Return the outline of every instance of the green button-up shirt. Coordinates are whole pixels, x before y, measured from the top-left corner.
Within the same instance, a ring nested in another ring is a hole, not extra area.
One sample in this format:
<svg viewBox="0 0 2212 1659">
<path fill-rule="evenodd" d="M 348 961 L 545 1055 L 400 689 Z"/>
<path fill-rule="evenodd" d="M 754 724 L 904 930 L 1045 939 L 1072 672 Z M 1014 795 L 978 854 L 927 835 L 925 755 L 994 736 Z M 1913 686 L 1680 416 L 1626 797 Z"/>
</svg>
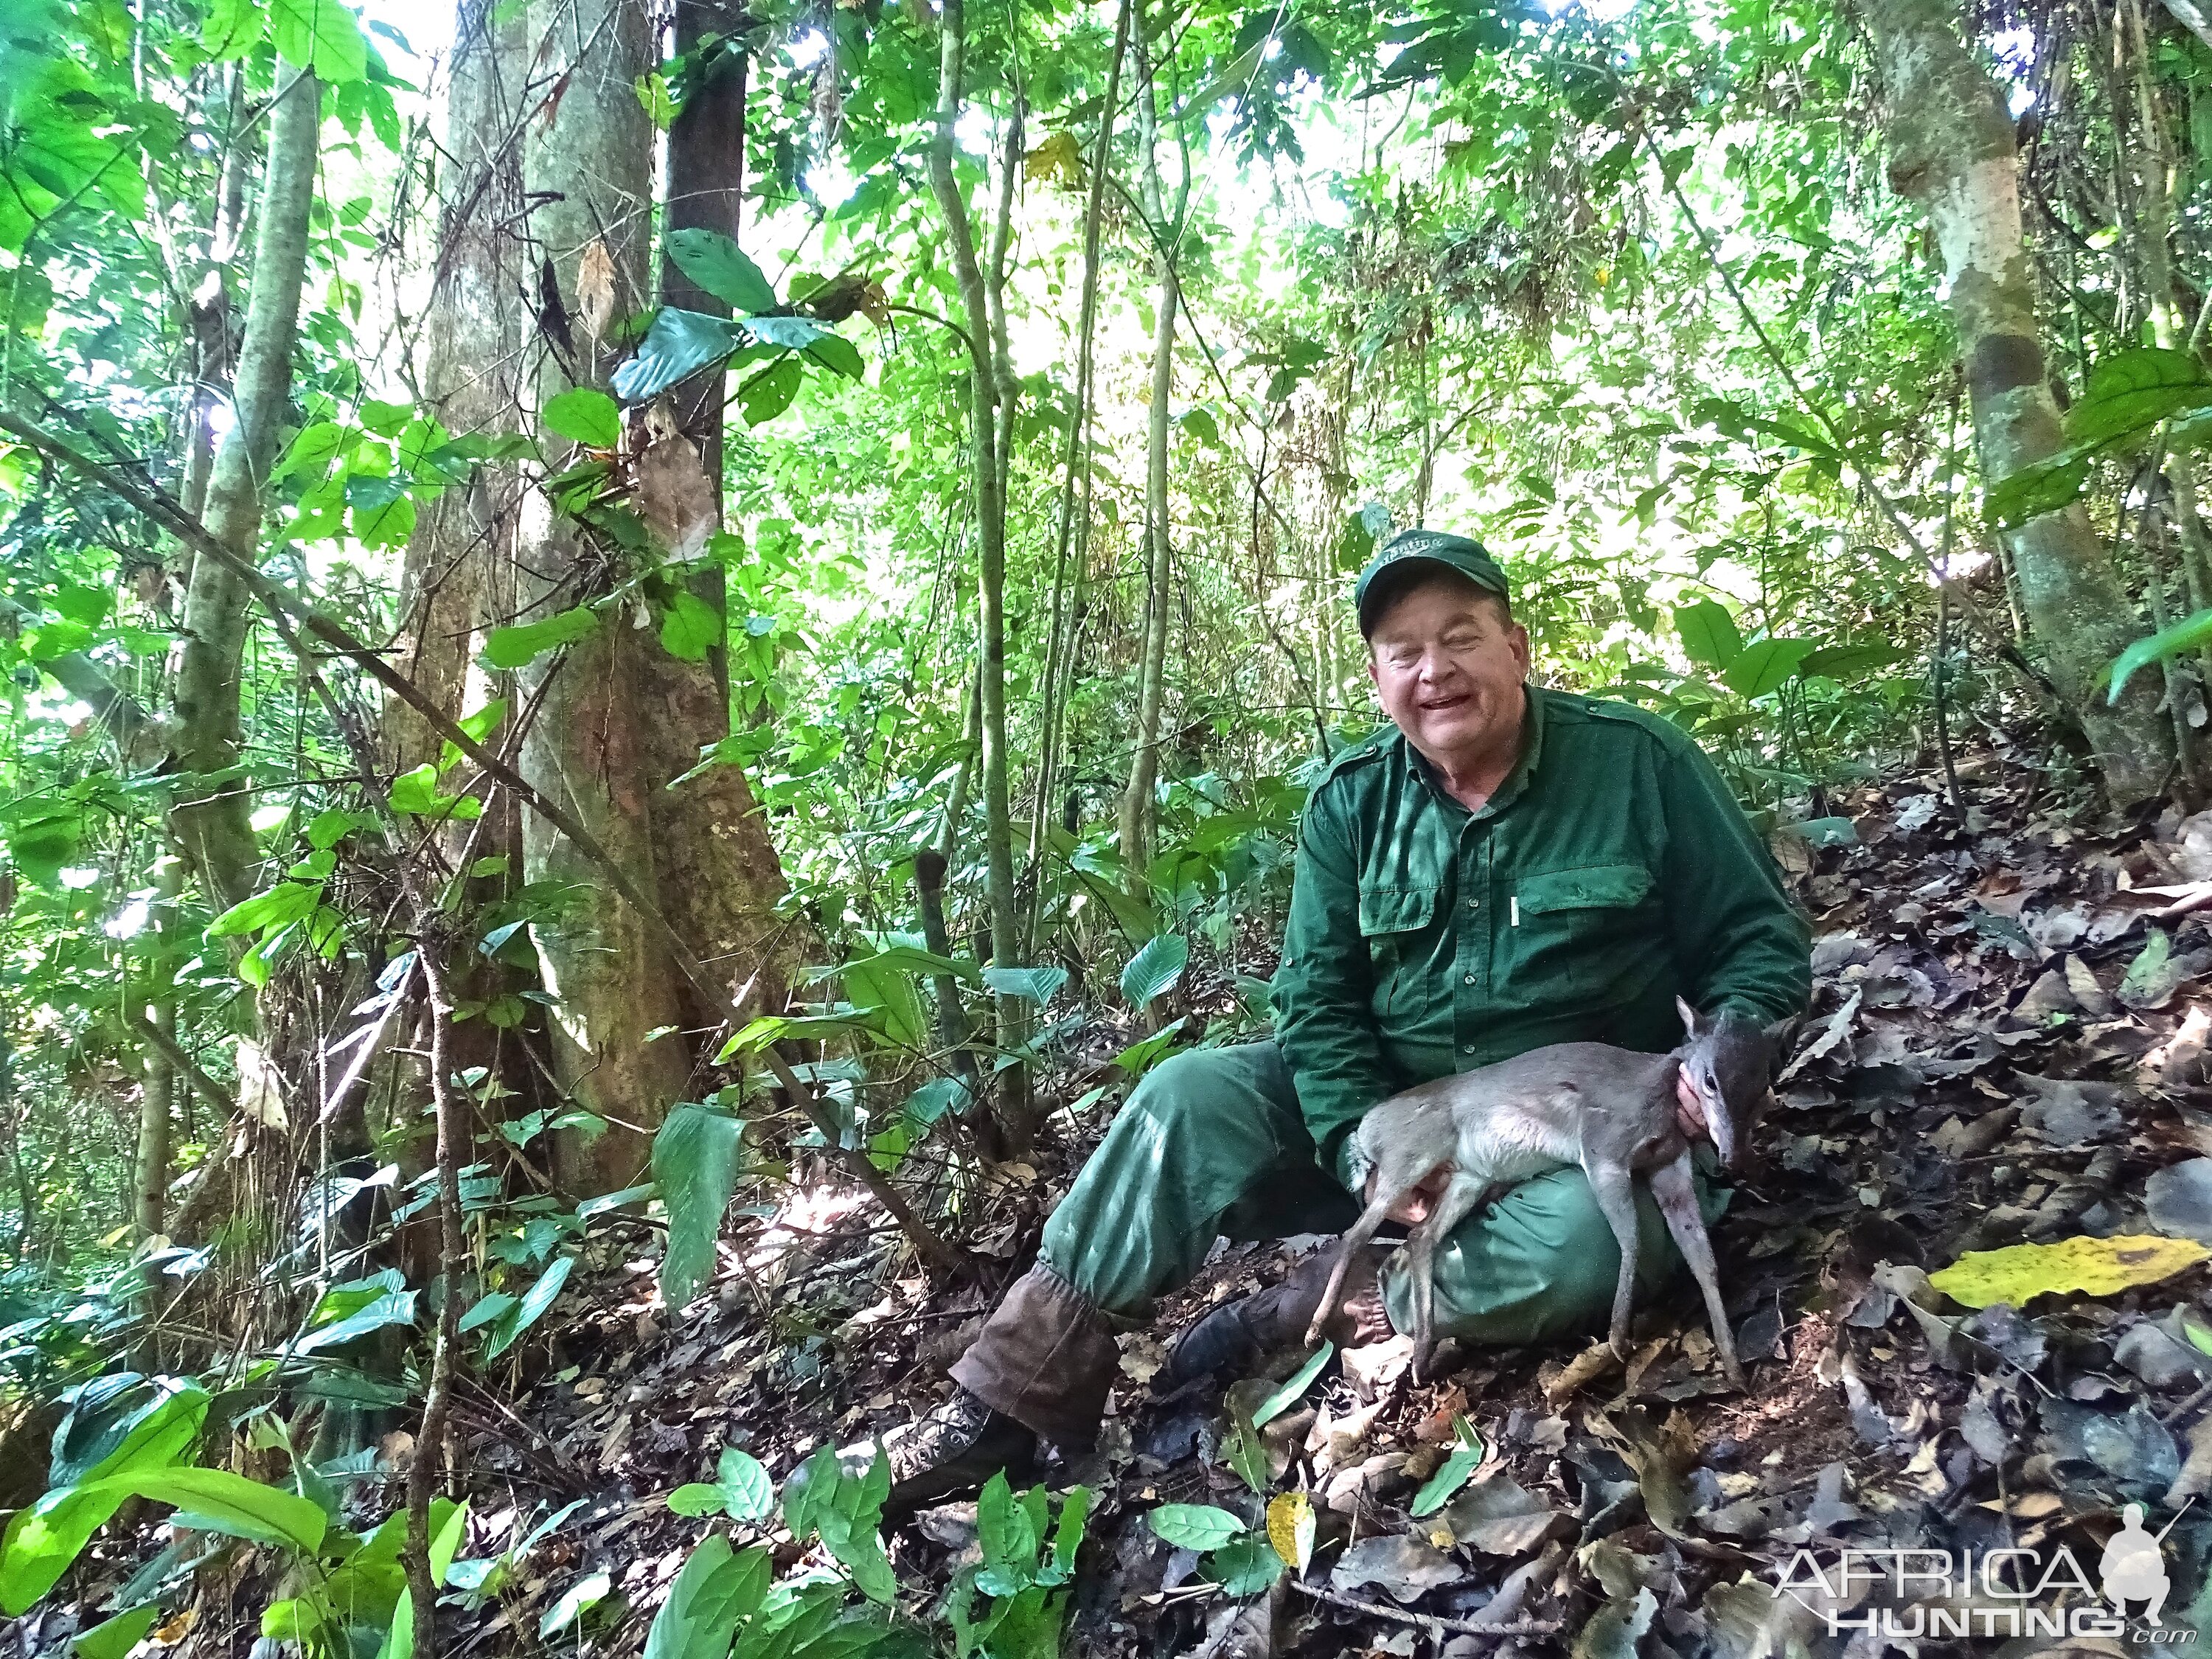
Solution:
<svg viewBox="0 0 2212 1659">
<path fill-rule="evenodd" d="M 1303 1115 L 1327 1164 L 1346 1179 L 1345 1139 L 1368 1108 L 1405 1087 L 1555 1042 L 1590 1039 L 1659 1053 L 1681 1040 L 1675 995 L 1709 1012 L 1726 1004 L 1764 1022 L 1796 1013 L 1809 996 L 1809 927 L 1787 898 L 1771 859 L 1704 751 L 1672 723 L 1634 707 L 1530 687 L 1521 762 L 1480 811 L 1468 812 L 1394 726 L 1340 753 L 1316 784 L 1304 811 L 1282 965 L 1273 981 L 1278 1037 L 1293 1073 Z"/>
</svg>

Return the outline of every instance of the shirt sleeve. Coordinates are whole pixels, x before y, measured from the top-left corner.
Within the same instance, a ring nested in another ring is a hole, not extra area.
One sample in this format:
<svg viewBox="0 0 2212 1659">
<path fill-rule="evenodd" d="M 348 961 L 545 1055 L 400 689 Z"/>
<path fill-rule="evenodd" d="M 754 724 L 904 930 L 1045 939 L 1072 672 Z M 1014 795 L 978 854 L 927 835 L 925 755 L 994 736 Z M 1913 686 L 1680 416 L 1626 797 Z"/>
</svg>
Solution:
<svg viewBox="0 0 2212 1659">
<path fill-rule="evenodd" d="M 1773 860 L 1709 758 L 1694 743 L 1686 743 L 1662 761 L 1661 787 L 1668 834 L 1662 889 L 1685 994 L 1702 1012 L 1711 1013 L 1726 1006 L 1766 1024 L 1795 1015 L 1804 1008 L 1810 994 L 1809 925 L 1784 889 Z"/>
<path fill-rule="evenodd" d="M 1396 1091 L 1373 1024 L 1371 963 L 1358 921 L 1358 862 L 1340 805 L 1317 789 L 1303 817 L 1281 967 L 1273 981 L 1278 1040 L 1292 1074 L 1300 1110 L 1323 1164 L 1352 1188 L 1346 1153 L 1349 1133 L 1369 1108 Z"/>
</svg>

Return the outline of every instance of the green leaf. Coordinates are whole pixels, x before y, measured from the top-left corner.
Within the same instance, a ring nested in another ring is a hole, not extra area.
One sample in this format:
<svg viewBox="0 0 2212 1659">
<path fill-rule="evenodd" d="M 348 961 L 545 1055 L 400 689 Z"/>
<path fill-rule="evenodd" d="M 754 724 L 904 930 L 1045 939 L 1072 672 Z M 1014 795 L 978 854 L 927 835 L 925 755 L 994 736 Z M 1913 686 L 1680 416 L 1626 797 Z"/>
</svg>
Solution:
<svg viewBox="0 0 2212 1659">
<path fill-rule="evenodd" d="M 749 344 L 751 337 L 738 323 L 704 313 L 664 307 L 659 312 L 631 359 L 617 368 L 611 378 L 612 389 L 623 401 L 638 402 L 652 397 Z"/>
<path fill-rule="evenodd" d="M 329 86 L 362 79 L 367 70 L 367 42 L 351 11 L 337 0 L 270 0 L 270 34 L 278 53 L 294 64 L 309 68 Z"/>
<path fill-rule="evenodd" d="M 694 1482 L 678 1486 L 666 1494 L 664 1501 L 672 1511 L 690 1517 L 697 1517 L 720 1513 L 724 1507 L 724 1495 L 721 1486 L 714 1484 Z"/>
<path fill-rule="evenodd" d="M 782 413 L 793 403 L 805 379 L 799 358 L 788 355 L 781 356 L 741 382 L 737 396 L 747 426 L 758 426 Z"/>
<path fill-rule="evenodd" d="M 2138 435 L 2176 412 L 2212 405 L 2212 386 L 2193 353 L 2178 349 L 2136 348 L 2106 356 L 2094 365 L 2082 395 L 2064 416 L 2065 436 L 2074 447 L 2100 446 Z"/>
<path fill-rule="evenodd" d="M 2094 456 L 2093 450 L 2069 448 L 2044 460 L 2025 466 L 1986 488 L 1984 499 L 1984 516 L 1999 529 L 2015 529 L 2045 514 L 2060 509 L 2078 498 L 2085 486 Z"/>
<path fill-rule="evenodd" d="M 1272 1485 L 1270 1456 L 1250 1415 L 1232 1407 L 1231 1433 L 1224 1447 L 1224 1461 L 1256 1495 L 1266 1498 Z"/>
<path fill-rule="evenodd" d="M 485 1352 L 485 1358 L 494 1358 L 512 1346 L 550 1308 L 574 1266 L 574 1256 L 562 1256 L 554 1261 L 515 1306 L 503 1316 Z"/>
<path fill-rule="evenodd" d="M 159 1604 L 150 1601 L 118 1615 L 76 1635 L 72 1646 L 81 1659 L 123 1659 L 152 1627 L 160 1614 Z"/>
<path fill-rule="evenodd" d="M 1906 653 L 1893 646 L 1871 641 L 1826 647 L 1809 652 L 1799 665 L 1799 672 L 1808 678 L 1816 676 L 1842 681 L 1854 679 L 1904 660 Z"/>
<path fill-rule="evenodd" d="M 1181 977 L 1188 963 L 1190 943 L 1185 935 L 1170 933 L 1158 935 L 1147 941 L 1127 963 L 1121 976 L 1121 988 L 1127 1001 L 1134 1008 L 1144 1010 Z"/>
<path fill-rule="evenodd" d="M 547 653 L 588 637 L 598 627 L 598 617 L 589 608 L 579 606 L 534 622 L 490 630 L 482 654 L 486 665 L 495 670 L 517 670 Z"/>
<path fill-rule="evenodd" d="M 668 1596 L 652 1624 L 645 1643 L 643 1659 L 725 1659 L 738 1626 L 757 1609 L 767 1591 L 770 1566 L 767 1550 L 757 1547 L 733 1554 L 726 1538 L 714 1534 L 701 1542 L 672 1584 Z"/>
<path fill-rule="evenodd" d="M 659 635 L 663 647 L 678 659 L 693 663 L 704 661 L 712 647 L 723 639 L 723 618 L 711 605 L 686 588 L 678 587 L 663 611 Z"/>
<path fill-rule="evenodd" d="M 320 885 L 286 880 L 230 908 L 209 924 L 205 931 L 210 938 L 239 936 L 270 931 L 291 925 L 310 914 L 319 901 Z"/>
<path fill-rule="evenodd" d="M 593 387 L 576 387 L 551 398 L 544 406 L 540 418 L 547 431 L 596 449 L 612 449 L 618 446 L 621 434 L 620 410 L 612 398 Z"/>
<path fill-rule="evenodd" d="M 994 1474 L 979 1496 L 976 1516 L 979 1543 L 984 1565 L 996 1582 L 982 1585 L 992 1595 L 1011 1595 L 1025 1587 L 1033 1577 L 1040 1540 L 1028 1511 L 1015 1503 L 1003 1469 Z"/>
<path fill-rule="evenodd" d="M 1463 1414 L 1455 1416 L 1454 1425 L 1458 1444 L 1416 1494 L 1410 1513 L 1417 1519 L 1437 1512 L 1460 1488 L 1481 1464 L 1486 1450 L 1482 1441 Z"/>
<path fill-rule="evenodd" d="M 220 62 L 244 57 L 259 42 L 266 28 L 266 15 L 258 0 L 213 0 L 202 29 L 200 40 L 213 61 Z"/>
<path fill-rule="evenodd" d="M 1335 1352 L 1333 1341 L 1325 1340 L 1318 1350 L 1302 1364 L 1297 1372 L 1266 1399 L 1254 1413 L 1252 1419 L 1255 1427 L 1262 1427 L 1294 1405 L 1311 1385 Z"/>
<path fill-rule="evenodd" d="M 1710 599 L 1674 609 L 1676 629 L 1686 654 L 1695 662 L 1718 670 L 1725 670 L 1744 649 L 1734 617 L 1721 603 Z"/>
<path fill-rule="evenodd" d="M 1030 968 L 1004 968 L 994 966 L 982 969 L 981 975 L 986 987 L 996 994 L 1023 998 L 1042 1007 L 1048 1005 L 1068 979 L 1068 969 L 1057 966 Z"/>
<path fill-rule="evenodd" d="M 320 1546 L 329 1524 L 322 1507 L 296 1494 L 220 1469 L 173 1468 L 135 1470 L 85 1484 L 80 1491 L 121 1498 L 133 1495 L 176 1507 L 175 1524 L 312 1553 Z"/>
<path fill-rule="evenodd" d="M 1747 701 L 1773 693 L 1789 682 L 1814 647 L 1810 641 L 1789 638 L 1768 638 L 1747 646 L 1723 671 L 1723 682 Z"/>
<path fill-rule="evenodd" d="M 1163 1504 L 1150 1510 L 1148 1519 L 1153 1533 L 1171 1545 L 1202 1552 L 1218 1548 L 1245 1532 L 1244 1523 L 1231 1512 L 1212 1506 L 1192 1504 Z"/>
<path fill-rule="evenodd" d="M 741 1125 L 738 1119 L 695 1103 L 679 1103 L 656 1133 L 652 1151 L 653 1172 L 668 1215 L 668 1241 L 660 1273 L 660 1285 L 665 1305 L 673 1311 L 691 1301 L 712 1271 L 722 1218 L 734 1188 L 739 1166 Z"/>
<path fill-rule="evenodd" d="M 605 1570 L 585 1575 L 568 1586 L 541 1617 L 538 1632 L 541 1639 L 550 1638 L 577 1621 L 582 1614 L 605 1599 L 611 1589 L 611 1577 Z"/>
<path fill-rule="evenodd" d="M 292 1344 L 291 1352 L 295 1357 L 334 1347 L 393 1324 L 412 1326 L 416 1321 L 416 1292 L 408 1291 L 385 1294 L 353 1314 L 312 1330 Z"/>
<path fill-rule="evenodd" d="M 726 1510 L 732 1519 L 747 1522 L 763 1521 L 775 1511 L 775 1498 L 774 1484 L 765 1468 L 748 1451 L 732 1446 L 720 1452 L 716 1473 Z"/>
<path fill-rule="evenodd" d="M 79 854 L 83 829 L 82 809 L 73 805 L 57 811 L 33 811 L 8 826 L 6 838 L 10 860 L 24 876 L 42 886 L 57 886 L 61 869 L 74 864 Z"/>
<path fill-rule="evenodd" d="M 2108 702 L 2116 702 L 2133 675 L 2153 662 L 2161 661 L 2212 642 L 2212 607 L 2198 611 L 2149 636 L 2134 642 L 2116 659 L 2112 669 Z"/>
<path fill-rule="evenodd" d="M 865 362 L 857 346 L 836 333 L 826 331 L 806 348 L 805 356 L 832 371 L 856 381 L 865 378 Z"/>
<path fill-rule="evenodd" d="M 1285 1564 L 1263 1533 L 1247 1533 L 1215 1551 L 1204 1564 L 1204 1571 L 1220 1584 L 1224 1594 L 1237 1598 L 1256 1595 L 1272 1587 L 1285 1569 Z"/>
<path fill-rule="evenodd" d="M 778 302 L 772 286 L 756 263 L 728 236 L 708 228 L 683 228 L 670 232 L 665 239 L 665 251 L 690 282 L 744 315 L 771 309 Z"/>
</svg>

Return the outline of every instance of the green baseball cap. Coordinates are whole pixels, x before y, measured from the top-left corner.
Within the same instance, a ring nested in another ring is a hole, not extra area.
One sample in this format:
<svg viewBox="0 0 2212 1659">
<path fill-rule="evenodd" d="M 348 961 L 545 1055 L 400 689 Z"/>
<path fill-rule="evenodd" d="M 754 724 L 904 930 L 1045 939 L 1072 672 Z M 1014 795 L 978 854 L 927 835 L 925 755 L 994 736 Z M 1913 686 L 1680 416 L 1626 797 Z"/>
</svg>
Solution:
<svg viewBox="0 0 2212 1659">
<path fill-rule="evenodd" d="M 1480 543 L 1464 536 L 1424 529 L 1411 529 L 1396 533 L 1379 550 L 1358 578 L 1352 595 L 1363 637 L 1370 635 L 1379 617 L 1382 600 L 1389 598 L 1397 583 L 1388 583 L 1379 596 L 1373 592 L 1379 576 L 1413 561 L 1449 568 L 1486 590 L 1510 599 L 1510 587 L 1504 572 Z"/>
</svg>

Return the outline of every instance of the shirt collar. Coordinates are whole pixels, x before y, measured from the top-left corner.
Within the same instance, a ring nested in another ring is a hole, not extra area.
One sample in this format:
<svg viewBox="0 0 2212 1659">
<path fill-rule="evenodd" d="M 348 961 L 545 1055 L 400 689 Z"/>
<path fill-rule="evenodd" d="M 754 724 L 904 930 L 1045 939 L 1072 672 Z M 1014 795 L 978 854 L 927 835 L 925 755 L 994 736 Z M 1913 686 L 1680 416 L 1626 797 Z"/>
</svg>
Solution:
<svg viewBox="0 0 2212 1659">
<path fill-rule="evenodd" d="M 1526 791 L 1540 762 L 1546 724 L 1546 691 L 1533 684 L 1523 684 L 1526 698 L 1521 755 L 1515 766 L 1479 811 L 1468 815 L 1475 819 L 1487 818 L 1506 809 Z M 1424 755 L 1400 732 L 1395 736 L 1410 769 L 1438 802 L 1466 815 L 1468 809 L 1445 789 L 1439 776 Z"/>
</svg>

